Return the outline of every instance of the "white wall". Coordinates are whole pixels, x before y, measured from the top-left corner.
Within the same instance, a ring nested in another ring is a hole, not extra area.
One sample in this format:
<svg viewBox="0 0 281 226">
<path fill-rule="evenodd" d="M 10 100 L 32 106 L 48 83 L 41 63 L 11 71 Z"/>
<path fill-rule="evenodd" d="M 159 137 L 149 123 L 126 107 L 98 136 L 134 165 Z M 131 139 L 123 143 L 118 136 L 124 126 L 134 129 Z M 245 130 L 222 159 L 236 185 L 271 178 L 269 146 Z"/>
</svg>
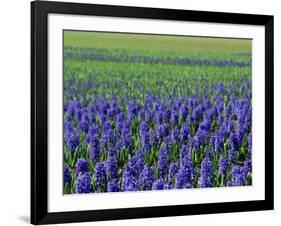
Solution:
<svg viewBox="0 0 281 226">
<path fill-rule="evenodd" d="M 30 91 L 30 7 L 29 0 L 17 0 L 9 1 L 7 0 L 0 3 L 0 63 L 0 154 L 0 225 L 21 225 L 29 223 L 29 189 L 30 177 L 29 179 L 30 138 L 29 134 L 30 116 Z M 159 225 L 163 226 L 172 224 L 177 226 L 186 225 L 207 225 L 211 224 L 222 225 L 254 225 L 261 224 L 276 225 L 281 220 L 280 179 L 281 166 L 278 160 L 281 156 L 279 152 L 281 145 L 280 139 L 277 135 L 281 134 L 280 119 L 281 102 L 280 100 L 281 90 L 279 87 L 281 83 L 280 74 L 281 51 L 280 47 L 281 33 L 280 29 L 281 21 L 281 8 L 278 4 L 279 0 L 258 0 L 254 1 L 238 0 L 227 1 L 223 0 L 181 0 L 151 0 L 147 1 L 141 0 L 121 0 L 117 1 L 111 0 L 83 0 L 82 2 L 87 2 L 105 4 L 113 4 L 139 6 L 214 11 L 220 11 L 265 14 L 271 14 L 275 16 L 275 116 L 275 160 L 275 211 L 237 213 L 179 217 L 144 219 L 108 222 L 99 222 L 94 224 L 103 226 L 116 225 L 114 226 L 148 225 Z M 83 225 L 91 225 L 86 223 Z"/>
</svg>

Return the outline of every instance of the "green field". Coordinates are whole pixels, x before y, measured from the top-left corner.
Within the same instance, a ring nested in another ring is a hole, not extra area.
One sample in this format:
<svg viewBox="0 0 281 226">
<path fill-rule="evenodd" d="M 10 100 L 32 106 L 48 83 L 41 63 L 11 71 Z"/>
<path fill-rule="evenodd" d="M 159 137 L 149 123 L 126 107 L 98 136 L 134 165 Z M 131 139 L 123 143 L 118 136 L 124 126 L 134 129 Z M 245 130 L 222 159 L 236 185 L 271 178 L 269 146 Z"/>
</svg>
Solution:
<svg viewBox="0 0 281 226">
<path fill-rule="evenodd" d="M 160 79 L 163 83 L 162 89 L 168 88 L 172 92 L 176 83 L 179 90 L 184 90 L 186 94 L 191 94 L 194 84 L 202 83 L 207 84 L 217 82 L 227 83 L 241 80 L 249 80 L 251 75 L 251 66 L 238 67 L 235 65 L 219 66 L 211 62 L 223 61 L 248 63 L 251 59 L 251 40 L 212 38 L 191 37 L 183 36 L 169 36 L 151 35 L 87 32 L 64 31 L 64 76 L 66 80 L 74 77 L 82 80 L 93 79 L 98 82 L 108 82 L 112 84 L 117 81 L 123 85 L 127 92 L 131 90 L 136 90 L 139 83 L 144 84 L 140 94 L 139 92 L 128 92 L 135 96 L 141 96 L 145 93 L 150 92 L 156 93 L 159 88 L 156 84 Z M 195 61 L 200 60 L 210 61 L 209 63 L 195 64 L 175 63 L 174 61 L 188 59 Z M 101 87 L 95 89 L 95 93 L 101 93 L 103 92 L 112 94 L 120 93 L 121 90 L 112 88 L 108 90 Z M 147 62 L 144 60 L 157 58 L 158 62 Z M 134 58 L 142 59 L 134 63 Z M 164 60 L 173 62 L 160 63 Z"/>
<path fill-rule="evenodd" d="M 133 34 L 112 33 L 94 32 L 86 32 L 64 31 L 64 42 L 65 46 L 74 46 L 92 48 L 120 49 L 148 51 L 173 52 L 177 54 L 196 53 L 206 53 L 206 51 L 214 53 L 233 53 L 244 52 L 251 53 L 251 40 L 234 39 L 212 38 L 206 38 L 182 36 L 149 35 Z"/>
</svg>

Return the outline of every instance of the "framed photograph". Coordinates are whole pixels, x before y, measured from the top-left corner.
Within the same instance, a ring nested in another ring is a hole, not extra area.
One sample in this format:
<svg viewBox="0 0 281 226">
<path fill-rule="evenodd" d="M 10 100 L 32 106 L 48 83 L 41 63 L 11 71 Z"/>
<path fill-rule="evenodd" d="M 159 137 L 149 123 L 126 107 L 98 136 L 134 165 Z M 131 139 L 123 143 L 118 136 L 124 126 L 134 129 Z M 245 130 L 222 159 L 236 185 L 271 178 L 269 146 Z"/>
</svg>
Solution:
<svg viewBox="0 0 281 226">
<path fill-rule="evenodd" d="M 31 224 L 42 224 L 170 216 L 246 211 L 269 210 L 273 208 L 273 16 L 199 11 L 53 2 L 36 1 L 31 3 Z"/>
</svg>

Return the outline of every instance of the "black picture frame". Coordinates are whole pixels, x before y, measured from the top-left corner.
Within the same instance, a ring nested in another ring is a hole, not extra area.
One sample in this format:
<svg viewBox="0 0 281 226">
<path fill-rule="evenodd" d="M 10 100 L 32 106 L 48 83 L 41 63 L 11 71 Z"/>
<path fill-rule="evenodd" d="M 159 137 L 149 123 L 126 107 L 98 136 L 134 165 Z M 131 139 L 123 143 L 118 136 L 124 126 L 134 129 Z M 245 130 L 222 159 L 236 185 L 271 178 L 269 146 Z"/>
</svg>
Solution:
<svg viewBox="0 0 281 226">
<path fill-rule="evenodd" d="M 104 5 L 37 1 L 31 3 L 31 224 L 43 224 L 77 222 L 123 219 L 158 217 L 186 215 L 219 213 L 264 210 L 272 210 L 274 207 L 274 176 L 273 172 L 274 164 L 273 148 L 274 118 L 274 104 L 273 58 L 273 16 L 215 12 L 181 10 Z M 265 200 L 251 201 L 199 204 L 166 206 L 100 210 L 48 213 L 48 172 L 47 168 L 48 146 L 48 76 L 47 72 L 48 68 L 47 44 L 48 30 L 48 22 L 47 18 L 49 13 L 83 15 L 108 16 L 128 18 L 139 18 L 169 20 L 209 22 L 215 23 L 234 24 L 261 25 L 265 27 L 265 150 Z"/>
</svg>

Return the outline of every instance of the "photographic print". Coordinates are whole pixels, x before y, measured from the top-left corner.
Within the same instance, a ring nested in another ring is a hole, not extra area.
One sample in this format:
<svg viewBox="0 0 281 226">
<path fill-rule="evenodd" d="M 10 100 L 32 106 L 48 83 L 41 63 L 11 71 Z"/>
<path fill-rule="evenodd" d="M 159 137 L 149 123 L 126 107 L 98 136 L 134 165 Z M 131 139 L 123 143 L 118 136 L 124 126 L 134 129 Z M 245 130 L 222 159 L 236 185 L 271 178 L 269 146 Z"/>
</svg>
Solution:
<svg viewBox="0 0 281 226">
<path fill-rule="evenodd" d="M 31 5 L 31 196 L 31 224 L 61 223 L 208 214 L 264 210 L 272 210 L 274 206 L 274 158 L 273 154 L 274 120 L 273 30 L 274 16 L 265 15 L 124 6 L 41 1 L 33 1 Z"/>
<path fill-rule="evenodd" d="M 226 38 L 123 33 L 63 30 L 63 84 L 64 123 L 63 166 L 63 194 L 88 193 L 123 192 L 178 189 L 199 189 L 225 187 L 252 186 L 252 40 Z"/>
</svg>

